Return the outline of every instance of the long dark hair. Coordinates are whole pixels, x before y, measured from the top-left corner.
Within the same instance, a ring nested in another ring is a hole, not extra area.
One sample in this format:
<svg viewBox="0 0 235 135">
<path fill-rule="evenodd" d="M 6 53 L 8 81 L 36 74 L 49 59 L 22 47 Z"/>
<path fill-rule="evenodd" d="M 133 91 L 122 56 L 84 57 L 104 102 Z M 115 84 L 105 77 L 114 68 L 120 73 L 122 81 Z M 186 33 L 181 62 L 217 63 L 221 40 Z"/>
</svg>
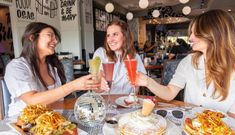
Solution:
<svg viewBox="0 0 235 135">
<path fill-rule="evenodd" d="M 57 29 L 50 25 L 40 22 L 33 22 L 27 25 L 21 41 L 22 41 L 23 49 L 21 53 L 20 57 L 24 57 L 31 67 L 31 69 L 33 73 L 33 75 L 39 77 L 40 80 L 46 89 L 47 89 L 46 83 L 43 81 L 42 77 L 39 72 L 38 58 L 36 46 L 39 36 L 39 34 L 42 30 L 46 28 L 50 28 L 53 30 L 58 41 L 59 42 L 61 42 L 61 38 L 60 33 Z M 46 61 L 48 70 L 49 71 L 49 65 L 51 65 L 53 67 L 52 69 L 55 74 L 55 72 L 54 67 L 58 68 L 57 69 L 58 74 L 63 85 L 66 81 L 66 79 L 63 66 L 61 62 L 59 60 L 56 54 L 55 53 L 46 57 Z M 56 79 L 51 75 L 50 71 L 49 74 L 54 80 Z"/>
<path fill-rule="evenodd" d="M 121 31 L 124 37 L 124 41 L 122 46 L 121 48 L 122 52 L 123 52 L 121 57 L 121 61 L 123 61 L 127 56 L 128 55 L 132 58 L 134 58 L 136 54 L 136 51 L 134 47 L 133 35 L 132 34 L 127 23 L 121 20 L 115 20 L 111 22 L 107 25 L 106 32 L 107 30 L 107 28 L 113 25 L 119 26 L 121 29 Z M 114 61 L 116 62 L 117 60 L 117 56 L 116 56 L 114 51 L 112 51 L 107 43 L 107 35 L 106 35 L 104 43 L 104 47 L 106 51 L 106 55 L 108 56 L 109 60 Z"/>
</svg>

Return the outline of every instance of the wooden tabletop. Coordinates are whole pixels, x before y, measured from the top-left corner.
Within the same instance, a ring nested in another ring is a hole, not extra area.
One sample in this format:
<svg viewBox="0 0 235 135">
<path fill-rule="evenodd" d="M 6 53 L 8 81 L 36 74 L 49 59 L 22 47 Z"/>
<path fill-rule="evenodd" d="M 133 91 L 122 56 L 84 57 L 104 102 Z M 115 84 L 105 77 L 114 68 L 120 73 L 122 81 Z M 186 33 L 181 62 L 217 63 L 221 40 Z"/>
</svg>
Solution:
<svg viewBox="0 0 235 135">
<path fill-rule="evenodd" d="M 62 101 L 58 101 L 53 103 L 47 106 L 50 108 L 53 109 L 62 109 L 66 110 L 73 109 L 74 107 L 75 101 L 76 103 L 76 98 L 69 98 L 71 99 L 66 99 Z M 191 104 L 185 103 L 181 101 L 173 100 L 169 102 L 163 100 L 157 97 L 155 97 L 157 101 L 162 102 L 163 102 L 174 105 L 175 106 L 191 106 Z M 112 104 L 113 102 L 114 104 L 115 100 L 119 97 L 126 96 L 128 95 L 111 95 L 110 99 Z M 146 96 L 140 95 L 137 96 L 141 98 L 146 98 Z M 103 95 L 104 99 L 106 100 L 108 96 L 107 95 Z M 118 108 L 123 108 L 120 106 L 118 106 Z M 163 107 L 165 106 L 160 106 Z M 158 107 L 157 105 L 156 107 Z"/>
</svg>

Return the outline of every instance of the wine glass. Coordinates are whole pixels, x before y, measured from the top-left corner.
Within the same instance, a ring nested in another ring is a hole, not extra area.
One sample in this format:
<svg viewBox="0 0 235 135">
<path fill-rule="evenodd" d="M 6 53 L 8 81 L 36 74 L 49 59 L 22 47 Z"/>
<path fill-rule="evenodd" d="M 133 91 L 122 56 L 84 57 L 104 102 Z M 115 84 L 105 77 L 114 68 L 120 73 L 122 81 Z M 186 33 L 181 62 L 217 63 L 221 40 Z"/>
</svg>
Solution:
<svg viewBox="0 0 235 135">
<path fill-rule="evenodd" d="M 109 111 L 113 110 L 112 106 L 113 107 L 114 107 L 110 102 L 110 93 L 112 85 L 113 72 L 114 68 L 114 62 L 104 62 L 102 63 L 103 67 L 103 68 L 105 79 L 108 83 L 110 89 L 108 93 L 107 109 Z"/>
<path fill-rule="evenodd" d="M 133 88 L 131 93 L 130 94 L 130 95 L 134 95 L 134 102 L 132 106 L 133 108 L 137 108 L 136 104 L 137 106 L 136 91 L 135 85 L 136 83 L 136 74 L 137 64 L 137 60 L 135 59 L 131 59 L 127 58 L 129 59 L 124 60 L 125 65 L 128 73 L 128 77 Z"/>
</svg>

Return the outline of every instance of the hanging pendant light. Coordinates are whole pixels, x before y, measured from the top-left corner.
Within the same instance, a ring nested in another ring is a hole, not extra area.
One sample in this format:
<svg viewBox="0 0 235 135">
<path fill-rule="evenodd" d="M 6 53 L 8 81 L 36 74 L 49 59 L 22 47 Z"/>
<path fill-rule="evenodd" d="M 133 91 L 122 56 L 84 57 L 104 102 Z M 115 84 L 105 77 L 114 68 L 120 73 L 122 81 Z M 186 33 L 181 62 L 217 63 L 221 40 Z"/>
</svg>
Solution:
<svg viewBox="0 0 235 135">
<path fill-rule="evenodd" d="M 126 14 L 126 18 L 129 20 L 132 20 L 133 18 L 133 13 L 129 12 Z"/>
<path fill-rule="evenodd" d="M 190 1 L 188 0 L 179 0 L 180 3 L 185 4 Z"/>
<path fill-rule="evenodd" d="M 106 12 L 110 13 L 113 12 L 114 8 L 114 7 L 113 3 L 109 2 L 105 5 L 105 8 Z"/>
<path fill-rule="evenodd" d="M 147 8 L 149 4 L 149 1 L 147 0 L 139 0 L 139 7 L 143 9 Z"/>
<path fill-rule="evenodd" d="M 191 12 L 191 7 L 187 6 L 185 6 L 182 10 L 183 14 L 186 15 L 190 14 Z"/>
<path fill-rule="evenodd" d="M 160 13 L 159 10 L 155 9 L 154 11 L 153 9 L 152 16 L 156 18 L 159 17 Z"/>
</svg>

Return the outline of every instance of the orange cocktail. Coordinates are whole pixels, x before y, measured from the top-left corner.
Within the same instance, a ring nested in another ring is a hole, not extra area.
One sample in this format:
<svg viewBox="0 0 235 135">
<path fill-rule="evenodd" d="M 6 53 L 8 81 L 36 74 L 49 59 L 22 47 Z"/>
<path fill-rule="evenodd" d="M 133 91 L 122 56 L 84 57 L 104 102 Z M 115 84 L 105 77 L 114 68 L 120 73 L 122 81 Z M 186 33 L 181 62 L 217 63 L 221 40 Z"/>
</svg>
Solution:
<svg viewBox="0 0 235 135">
<path fill-rule="evenodd" d="M 136 77 L 137 62 L 136 59 L 128 59 L 124 60 L 125 64 L 128 74 L 128 76 L 132 86 L 135 87 Z"/>
</svg>

